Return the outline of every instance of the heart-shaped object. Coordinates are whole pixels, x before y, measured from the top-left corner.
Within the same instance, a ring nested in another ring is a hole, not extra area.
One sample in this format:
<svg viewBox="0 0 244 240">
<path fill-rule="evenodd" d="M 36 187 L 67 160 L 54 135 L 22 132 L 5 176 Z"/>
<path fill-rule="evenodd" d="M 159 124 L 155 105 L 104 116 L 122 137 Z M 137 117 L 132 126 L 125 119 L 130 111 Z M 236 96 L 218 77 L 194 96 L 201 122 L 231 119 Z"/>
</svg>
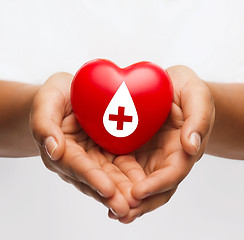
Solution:
<svg viewBox="0 0 244 240">
<path fill-rule="evenodd" d="M 117 155 L 130 153 L 138 148 L 148 141 L 160 128 L 166 120 L 171 108 L 173 96 L 173 90 L 171 81 L 167 72 L 155 64 L 148 62 L 140 62 L 125 68 L 120 68 L 108 60 L 97 59 L 84 64 L 78 71 L 74 77 L 71 88 L 71 101 L 74 113 L 81 126 L 91 139 L 107 151 Z"/>
</svg>

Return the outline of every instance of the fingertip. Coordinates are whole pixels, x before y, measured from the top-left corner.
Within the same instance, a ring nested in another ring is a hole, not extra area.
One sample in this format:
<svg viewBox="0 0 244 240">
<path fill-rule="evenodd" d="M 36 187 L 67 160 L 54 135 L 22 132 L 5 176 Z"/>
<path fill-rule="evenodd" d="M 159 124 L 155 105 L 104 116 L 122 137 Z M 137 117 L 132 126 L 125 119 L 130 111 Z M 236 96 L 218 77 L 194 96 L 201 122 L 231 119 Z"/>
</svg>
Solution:
<svg viewBox="0 0 244 240">
<path fill-rule="evenodd" d="M 142 181 L 137 183 L 132 187 L 131 192 L 132 195 L 135 199 L 140 200 L 141 200 L 149 196 L 150 196 L 150 194 L 147 190 L 145 186 L 143 179 Z"/>
<path fill-rule="evenodd" d="M 108 217 L 115 220 L 118 220 L 118 217 L 115 213 L 114 214 L 112 209 L 109 209 L 108 212 Z"/>
<path fill-rule="evenodd" d="M 57 152 L 56 150 L 58 145 L 56 140 L 54 138 L 50 136 L 51 137 L 47 137 L 44 141 L 44 147 L 46 151 L 46 152 L 50 159 L 54 161 L 58 160 L 56 152 Z"/>
<path fill-rule="evenodd" d="M 55 122 L 47 117 L 45 119 L 42 115 L 38 114 L 35 114 L 35 115 L 31 117 L 30 124 L 30 128 L 32 132 L 32 135 L 37 144 L 39 148 L 43 148 L 51 160 L 55 161 L 59 159 L 63 156 L 65 150 L 66 142 L 62 131 L 60 127 L 57 122 Z"/>
<path fill-rule="evenodd" d="M 129 213 L 126 216 L 119 218 L 118 219 L 120 223 L 127 224 L 131 223 L 137 219 L 141 214 L 139 212 L 139 208 L 135 209 L 131 209 Z"/>
<path fill-rule="evenodd" d="M 44 146 L 44 148 L 47 154 L 51 160 L 56 161 L 60 159 L 63 156 L 65 149 L 66 144 L 65 141 L 63 134 L 57 130 L 58 131 L 54 131 L 54 136 L 42 137 L 44 140 L 42 141 Z"/>
<path fill-rule="evenodd" d="M 195 132 L 194 132 L 190 134 L 188 138 L 193 148 L 192 155 L 193 155 L 197 154 L 200 148 L 201 144 L 201 137 L 199 133 Z"/>
<path fill-rule="evenodd" d="M 80 164 L 78 169 L 76 166 L 73 166 L 73 169 L 76 169 L 76 176 L 81 175 L 83 179 L 84 175 L 86 180 L 86 181 L 101 197 L 106 198 L 110 198 L 114 196 L 116 188 L 113 182 L 102 169 L 98 168 L 92 164 L 89 160 L 83 162 L 87 164 L 89 163 L 89 167 L 82 166 L 82 169 L 80 169 Z"/>
<path fill-rule="evenodd" d="M 118 185 L 117 186 L 120 190 L 120 191 L 123 195 L 127 201 L 130 207 L 130 208 L 134 208 L 140 205 L 141 201 L 137 199 L 132 196 L 131 190 L 133 186 L 130 182 L 122 182 Z"/>
<path fill-rule="evenodd" d="M 129 213 L 130 209 L 129 205 L 125 198 L 124 197 L 120 192 L 121 191 L 117 190 L 114 195 L 114 196 L 108 199 L 107 200 L 107 207 L 108 205 L 113 214 L 119 218 L 126 216 Z"/>
<path fill-rule="evenodd" d="M 184 151 L 189 154 L 193 156 L 197 154 L 198 153 L 201 146 L 202 140 L 201 135 L 197 132 L 193 131 L 195 132 L 188 133 L 187 131 L 182 131 L 181 137 L 181 141 Z"/>
<path fill-rule="evenodd" d="M 138 207 L 141 203 L 141 200 L 139 199 L 137 199 L 132 196 L 131 195 L 131 199 L 129 201 L 130 208 L 134 208 Z"/>
<path fill-rule="evenodd" d="M 122 217 L 124 218 L 120 218 L 118 219 L 120 223 L 127 224 L 129 224 L 133 222 L 136 218 L 137 217 L 133 218 L 127 217 Z"/>
</svg>

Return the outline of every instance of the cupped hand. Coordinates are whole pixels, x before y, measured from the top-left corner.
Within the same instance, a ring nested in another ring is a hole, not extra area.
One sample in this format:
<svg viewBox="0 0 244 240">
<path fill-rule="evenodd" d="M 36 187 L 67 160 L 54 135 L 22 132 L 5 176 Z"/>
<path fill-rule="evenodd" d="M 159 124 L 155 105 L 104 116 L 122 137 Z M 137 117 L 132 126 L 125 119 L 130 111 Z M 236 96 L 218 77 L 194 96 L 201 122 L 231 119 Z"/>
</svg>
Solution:
<svg viewBox="0 0 244 240">
<path fill-rule="evenodd" d="M 92 197 L 101 202 L 110 209 L 118 217 L 122 217 L 128 214 L 130 207 L 136 207 L 141 201 L 133 198 L 131 194 L 132 182 L 126 175 L 122 173 L 118 167 L 113 164 L 115 156 L 104 151 L 90 139 L 77 122 L 73 113 L 70 101 L 70 87 L 73 76 L 66 73 L 58 73 L 51 76 L 40 89 L 34 99 L 30 119 L 30 126 L 35 140 L 39 148 L 42 159 L 46 167 L 52 171 L 57 173 L 61 178 L 67 182 L 72 184 L 82 192 Z M 136 176 L 138 181 L 145 177 L 144 171 L 142 171 Z"/>
<path fill-rule="evenodd" d="M 145 213 L 153 210 L 164 204 L 169 200 L 176 190 L 178 185 L 187 175 L 196 161 L 200 159 L 204 151 L 214 122 L 215 114 L 215 109 L 213 100 L 210 92 L 207 87 L 192 70 L 184 66 L 174 66 L 167 69 L 172 81 L 174 89 L 174 95 L 172 107 L 170 114 L 167 120 L 161 128 L 152 139 L 139 149 L 129 156 L 121 156 L 114 159 L 114 163 L 134 184 L 132 190 L 132 195 L 137 199 L 142 201 L 139 206 L 130 209 L 130 211 L 126 216 L 119 218 L 115 216 L 110 210 L 108 215 L 112 218 L 117 219 L 124 223 L 129 223 Z M 136 164 L 140 165 L 144 171 L 146 177 L 139 181 L 133 177 L 138 173 L 139 167 L 132 169 Z"/>
<path fill-rule="evenodd" d="M 35 97 L 32 110 L 30 123 L 33 134 L 39 147 L 44 164 L 51 170 L 59 174 L 61 178 L 75 186 L 84 193 L 91 196 L 109 207 L 109 216 L 124 223 L 128 223 L 145 213 L 151 211 L 164 204 L 170 199 L 179 184 L 189 172 L 196 161 L 202 156 L 208 140 L 214 120 L 214 104 L 210 92 L 206 86 L 191 69 L 183 66 L 175 66 L 167 69 L 172 80 L 174 88 L 174 98 L 171 112 L 166 122 L 154 137 L 142 147 L 130 155 L 115 156 L 104 151 L 91 140 L 80 127 L 73 114 L 69 96 L 70 86 L 72 76 L 65 73 L 55 74 L 46 82 Z"/>
</svg>

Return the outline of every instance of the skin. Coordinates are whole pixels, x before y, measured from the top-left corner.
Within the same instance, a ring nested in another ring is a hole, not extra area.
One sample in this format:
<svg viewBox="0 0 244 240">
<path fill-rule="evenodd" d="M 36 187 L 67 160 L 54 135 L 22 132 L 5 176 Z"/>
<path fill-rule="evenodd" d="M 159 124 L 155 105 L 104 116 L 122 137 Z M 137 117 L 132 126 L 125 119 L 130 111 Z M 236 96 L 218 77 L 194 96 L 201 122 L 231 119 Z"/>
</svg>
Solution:
<svg viewBox="0 0 244 240">
<path fill-rule="evenodd" d="M 131 205 L 133 207 L 138 205 L 140 201 L 133 198 L 130 192 L 132 184 L 128 177 L 121 172 L 113 163 L 114 156 L 104 151 L 90 139 L 77 122 L 73 113 L 70 101 L 70 86 L 73 76 L 66 73 L 58 73 L 50 77 L 36 95 L 33 104 L 31 113 L 30 124 L 34 137 L 38 145 L 42 159 L 47 168 L 56 173 L 65 181 L 74 185 L 77 189 L 101 202 L 120 217 L 125 216 L 129 211 Z M 44 145 L 45 141 L 49 136 L 53 136 L 58 144 L 53 156 L 57 161 L 53 161 L 47 153 Z M 51 105 L 49 99 L 54 99 Z"/>
<path fill-rule="evenodd" d="M 1 110 L 0 119 L 0 157 L 19 157 L 34 156 L 39 154 L 38 149 L 35 144 L 33 140 L 29 126 L 29 116 L 33 100 L 36 93 L 40 87 L 22 83 L 10 82 L 4 81 L 0 81 L 0 112 Z"/>
<path fill-rule="evenodd" d="M 229 84 L 211 83 L 206 83 L 210 90 L 215 102 L 216 112 L 216 118 L 212 132 L 206 149 L 206 153 L 213 155 L 222 157 L 226 158 L 242 160 L 244 159 L 244 150 L 243 146 L 244 138 L 244 126 L 243 122 L 244 116 L 243 106 L 244 100 L 244 84 L 236 83 Z"/>
<path fill-rule="evenodd" d="M 9 157 L 37 155 L 37 148 L 47 168 L 56 173 L 65 181 L 74 185 L 77 189 L 99 201 L 109 208 L 108 214 L 110 218 L 117 219 L 123 223 L 128 223 L 133 221 L 138 217 L 163 205 L 171 198 L 180 183 L 187 175 L 196 161 L 200 159 L 205 150 L 210 154 L 239 159 L 243 159 L 244 151 L 241 145 L 244 128 L 241 120 L 244 114 L 240 107 L 244 85 L 205 83 L 190 69 L 184 66 L 173 66 L 167 70 L 172 80 L 174 88 L 174 98 L 171 112 L 166 122 L 154 137 L 142 147 L 129 155 L 116 156 L 104 151 L 89 138 L 76 121 L 71 106 L 69 96 L 72 75 L 65 73 L 57 73 L 50 77 L 42 87 L 6 82 L 0 82 L 0 110 L 4 113 L 0 123 L 1 134 L 0 139 L 0 155 Z M 51 157 L 45 146 L 46 140 L 51 136 L 57 141 L 57 146 Z M 193 132 L 199 134 L 201 141 L 199 147 L 193 145 L 190 136 Z M 18 141 L 20 135 L 23 142 Z"/>
<path fill-rule="evenodd" d="M 138 162 L 147 176 L 139 182 L 135 182 L 131 191 L 133 196 L 137 199 L 143 200 L 138 207 L 131 209 L 128 215 L 122 218 L 117 218 L 109 211 L 109 216 L 124 223 L 132 222 L 136 218 L 161 206 L 168 202 L 176 190 L 180 182 L 184 179 L 191 169 L 195 162 L 199 160 L 203 153 L 209 138 L 214 121 L 215 113 L 214 103 L 212 97 L 208 88 L 191 69 L 183 66 L 175 66 L 168 69 L 167 70 L 172 80 L 174 88 L 174 99 L 170 115 L 167 121 L 153 138 L 145 145 L 136 151 L 128 161 L 126 156 L 121 156 L 114 160 L 114 164 L 120 168 L 132 181 L 134 172 L 130 171 L 132 167 L 130 162 Z M 200 134 L 202 141 L 200 149 L 195 149 L 188 139 L 191 132 L 196 132 Z"/>
</svg>

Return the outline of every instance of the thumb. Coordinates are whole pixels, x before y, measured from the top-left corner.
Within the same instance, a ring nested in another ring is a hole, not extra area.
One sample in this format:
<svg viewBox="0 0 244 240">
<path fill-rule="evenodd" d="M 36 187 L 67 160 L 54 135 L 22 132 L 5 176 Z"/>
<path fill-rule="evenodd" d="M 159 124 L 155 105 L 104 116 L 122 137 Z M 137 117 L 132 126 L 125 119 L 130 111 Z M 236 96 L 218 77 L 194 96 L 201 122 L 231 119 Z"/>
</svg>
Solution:
<svg viewBox="0 0 244 240">
<path fill-rule="evenodd" d="M 181 95 L 181 101 L 184 118 L 184 122 L 182 127 L 181 136 L 181 143 L 184 149 L 188 154 L 193 155 L 197 154 L 201 146 L 205 146 L 207 143 L 208 137 L 214 121 L 214 116 L 215 110 L 212 96 L 207 86 L 199 79 L 196 81 L 189 81 L 182 90 Z"/>
<path fill-rule="evenodd" d="M 36 95 L 34 99 L 30 116 L 30 126 L 33 136 L 36 141 L 38 146 L 41 151 L 45 150 L 51 160 L 58 160 L 63 156 L 65 149 L 65 140 L 63 132 L 61 128 L 62 121 L 65 115 L 65 104 L 67 101 L 66 97 L 70 94 L 63 94 L 62 89 L 58 89 L 55 85 L 58 77 L 59 81 L 59 86 L 63 86 L 61 85 L 62 80 L 66 81 L 66 78 L 72 78 L 72 75 L 66 74 L 64 77 L 61 73 L 51 76 L 39 91 Z M 69 91 L 67 87 L 65 88 Z"/>
</svg>

